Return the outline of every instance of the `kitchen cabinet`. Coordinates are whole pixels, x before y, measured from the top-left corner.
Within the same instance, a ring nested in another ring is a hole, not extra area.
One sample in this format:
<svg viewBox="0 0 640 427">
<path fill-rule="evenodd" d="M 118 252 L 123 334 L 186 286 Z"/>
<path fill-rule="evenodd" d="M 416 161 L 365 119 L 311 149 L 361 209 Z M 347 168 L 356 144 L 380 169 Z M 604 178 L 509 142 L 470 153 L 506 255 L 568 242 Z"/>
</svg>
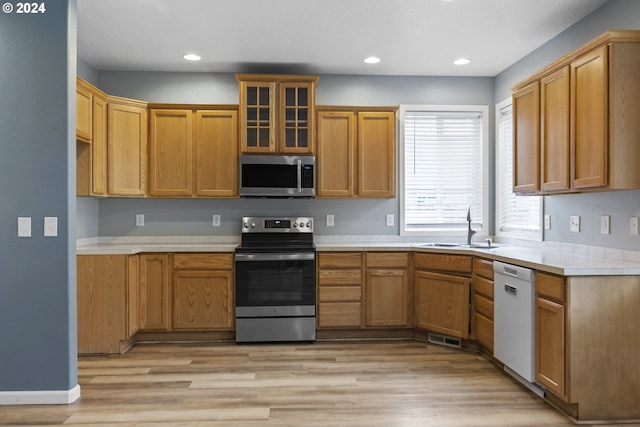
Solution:
<svg viewBox="0 0 640 427">
<path fill-rule="evenodd" d="M 329 198 L 393 198 L 395 194 L 395 108 L 385 107 L 372 108 L 356 107 L 323 107 L 318 108 L 317 118 L 318 126 L 317 136 L 318 154 L 317 197 Z"/>
<path fill-rule="evenodd" d="M 565 309 L 564 305 L 565 299 L 565 287 L 564 278 L 543 273 L 536 271 L 535 280 L 536 291 L 535 308 L 535 373 L 537 382 L 561 397 L 566 398 L 566 374 Z"/>
<path fill-rule="evenodd" d="M 100 196 L 107 194 L 107 116 L 106 95 L 80 78 L 77 78 L 76 109 L 77 116 L 76 121 L 77 130 L 76 137 L 76 185 L 76 195 L 81 196 L 95 195 Z"/>
<path fill-rule="evenodd" d="M 182 253 L 173 255 L 173 330 L 233 330 L 235 317 L 234 306 L 233 254 L 195 253 Z"/>
<path fill-rule="evenodd" d="M 514 192 L 521 194 L 549 194 L 591 191 L 640 189 L 640 171 L 635 165 L 640 157 L 640 148 L 636 142 L 640 137 L 640 125 L 635 118 L 640 114 L 640 98 L 628 95 L 640 91 L 640 75 L 635 71 L 640 65 L 640 31 L 608 31 L 513 87 L 514 121 Z"/>
<path fill-rule="evenodd" d="M 77 259 L 77 301 L 78 333 L 78 352 L 82 354 L 105 353 L 119 353 L 125 350 L 130 344 L 130 339 L 137 331 L 137 303 L 136 294 L 138 287 L 138 273 L 139 255 L 79 255 Z"/>
<path fill-rule="evenodd" d="M 470 296 L 472 264 L 472 257 L 465 255 L 454 255 L 430 253 L 415 253 L 414 258 L 415 276 L 414 274 L 415 297 L 414 301 L 415 323 L 416 327 L 449 336 L 465 339 L 469 337 L 470 323 Z"/>
<path fill-rule="evenodd" d="M 321 329 L 326 328 L 360 328 L 362 323 L 362 305 L 363 269 L 362 254 L 358 252 L 346 252 L 326 253 L 318 253 L 317 266 L 318 298 L 317 327 Z"/>
<path fill-rule="evenodd" d="M 409 292 L 409 254 L 402 252 L 367 252 L 365 256 L 365 280 L 364 284 L 365 294 L 365 327 L 408 327 L 410 315 Z"/>
<path fill-rule="evenodd" d="M 161 109 L 152 104 L 150 112 L 149 165 L 149 195 L 160 197 L 236 197 L 238 193 L 238 168 L 237 107 L 231 106 L 211 106 L 207 110 L 200 106 L 173 106 L 193 108 L 171 108 L 171 105 L 163 105 Z"/>
<path fill-rule="evenodd" d="M 240 149 L 242 153 L 284 153 L 311 154 L 315 153 L 315 135 L 314 131 L 315 111 L 315 90 L 318 80 L 318 76 L 290 75 L 260 75 L 236 74 L 240 89 Z"/>
<path fill-rule="evenodd" d="M 140 290 L 140 330 L 149 331 L 169 331 L 171 327 L 171 267 L 169 254 L 140 254 L 140 280 L 139 284 Z"/>
<path fill-rule="evenodd" d="M 473 308 L 472 331 L 476 341 L 492 354 L 494 342 L 494 303 L 493 260 L 474 257 L 472 283 L 473 291 Z"/>
<path fill-rule="evenodd" d="M 143 102 L 113 97 L 107 97 L 108 111 L 107 151 L 108 159 L 108 195 L 123 196 L 137 197 L 146 195 L 147 140 L 147 104 Z"/>
</svg>

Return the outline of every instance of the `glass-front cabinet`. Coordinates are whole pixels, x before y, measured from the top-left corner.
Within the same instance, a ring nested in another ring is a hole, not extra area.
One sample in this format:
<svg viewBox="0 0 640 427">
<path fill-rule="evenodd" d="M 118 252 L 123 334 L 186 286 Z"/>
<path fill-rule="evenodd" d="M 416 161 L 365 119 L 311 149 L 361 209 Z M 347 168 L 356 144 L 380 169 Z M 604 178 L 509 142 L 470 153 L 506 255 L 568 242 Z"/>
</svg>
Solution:
<svg viewBox="0 0 640 427">
<path fill-rule="evenodd" d="M 313 154 L 315 150 L 314 130 L 313 130 L 315 111 L 315 88 L 318 80 L 318 76 L 286 75 L 254 75 L 236 74 L 240 88 L 241 153 L 302 153 Z"/>
</svg>

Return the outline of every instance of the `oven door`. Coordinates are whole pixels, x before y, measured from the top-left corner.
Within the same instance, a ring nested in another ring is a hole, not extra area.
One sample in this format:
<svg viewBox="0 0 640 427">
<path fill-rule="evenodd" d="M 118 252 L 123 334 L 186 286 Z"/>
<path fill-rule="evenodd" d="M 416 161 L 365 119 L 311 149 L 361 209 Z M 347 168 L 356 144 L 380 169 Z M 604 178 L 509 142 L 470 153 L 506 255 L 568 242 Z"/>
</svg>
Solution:
<svg viewBox="0 0 640 427">
<path fill-rule="evenodd" d="M 236 273 L 236 316 L 278 316 L 315 315 L 315 306 L 316 292 L 315 279 L 316 271 L 315 252 L 298 252 L 294 253 L 236 253 L 235 257 Z"/>
</svg>

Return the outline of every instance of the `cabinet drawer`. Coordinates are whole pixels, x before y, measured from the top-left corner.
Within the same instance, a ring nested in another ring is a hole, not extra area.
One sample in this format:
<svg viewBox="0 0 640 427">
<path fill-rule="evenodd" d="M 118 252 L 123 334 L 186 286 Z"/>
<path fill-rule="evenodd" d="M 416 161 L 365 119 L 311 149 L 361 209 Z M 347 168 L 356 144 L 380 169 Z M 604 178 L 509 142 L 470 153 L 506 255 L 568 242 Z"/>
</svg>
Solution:
<svg viewBox="0 0 640 427">
<path fill-rule="evenodd" d="M 479 313 L 490 319 L 493 319 L 494 307 L 494 303 L 490 300 L 483 296 L 478 294 L 474 295 L 475 309 L 476 313 Z"/>
<path fill-rule="evenodd" d="M 494 322 L 490 319 L 486 317 L 481 314 L 475 313 L 475 326 L 476 340 L 482 345 L 493 352 L 494 332 Z"/>
<path fill-rule="evenodd" d="M 494 282 L 481 277 L 475 276 L 473 280 L 475 292 L 483 295 L 493 301 L 494 295 Z"/>
<path fill-rule="evenodd" d="M 356 301 L 361 301 L 361 286 L 320 286 L 318 289 L 318 298 L 319 302 L 333 302 Z"/>
<path fill-rule="evenodd" d="M 318 273 L 318 285 L 360 285 L 362 281 L 362 271 L 359 269 L 353 269 L 349 270 L 320 270 Z"/>
<path fill-rule="evenodd" d="M 494 276 L 493 267 L 493 262 L 494 261 L 475 257 L 473 263 L 473 272 L 477 275 L 488 279 L 493 280 Z"/>
<path fill-rule="evenodd" d="M 318 327 L 361 327 L 361 303 L 357 303 L 318 303 Z"/>
<path fill-rule="evenodd" d="M 341 252 L 337 253 L 318 253 L 318 268 L 361 268 L 362 264 L 361 253 L 347 252 Z"/>
<path fill-rule="evenodd" d="M 381 267 L 385 268 L 392 267 L 407 268 L 409 265 L 409 257 L 408 253 L 398 252 L 373 252 L 371 253 L 367 253 L 365 257 L 365 261 L 366 267 Z"/>
<path fill-rule="evenodd" d="M 173 256 L 173 268 L 180 269 L 226 270 L 233 270 L 234 255 L 230 253 L 180 253 Z"/>
<path fill-rule="evenodd" d="M 418 269 L 437 270 L 464 273 L 472 273 L 472 257 L 464 255 L 433 254 L 421 253 L 417 253 L 414 258 L 415 268 Z"/>
<path fill-rule="evenodd" d="M 562 277 L 539 272 L 535 272 L 535 281 L 536 293 L 542 296 L 561 302 L 565 302 L 565 293 L 564 278 Z"/>
</svg>

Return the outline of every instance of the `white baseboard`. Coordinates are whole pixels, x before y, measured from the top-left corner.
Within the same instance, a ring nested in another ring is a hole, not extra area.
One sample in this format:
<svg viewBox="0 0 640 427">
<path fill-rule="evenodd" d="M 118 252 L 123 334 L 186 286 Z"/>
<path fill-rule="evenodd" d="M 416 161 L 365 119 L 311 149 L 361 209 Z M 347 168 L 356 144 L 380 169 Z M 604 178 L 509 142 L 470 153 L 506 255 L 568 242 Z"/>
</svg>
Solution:
<svg viewBox="0 0 640 427">
<path fill-rule="evenodd" d="M 52 404 L 70 404 L 76 401 L 80 396 L 80 386 L 78 384 L 70 390 L 33 391 L 0 391 L 0 405 L 29 405 Z"/>
</svg>

